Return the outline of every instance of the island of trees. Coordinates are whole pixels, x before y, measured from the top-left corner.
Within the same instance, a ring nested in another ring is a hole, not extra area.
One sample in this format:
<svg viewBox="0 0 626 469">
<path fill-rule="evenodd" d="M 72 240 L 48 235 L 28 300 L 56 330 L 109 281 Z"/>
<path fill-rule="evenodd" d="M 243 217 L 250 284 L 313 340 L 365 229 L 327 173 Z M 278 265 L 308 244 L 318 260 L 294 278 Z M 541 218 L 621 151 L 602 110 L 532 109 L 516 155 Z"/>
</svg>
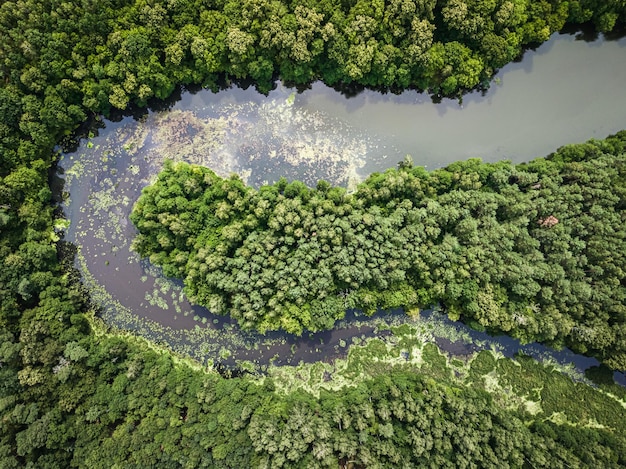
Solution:
<svg viewBox="0 0 626 469">
<path fill-rule="evenodd" d="M 614 386 L 595 389 L 546 372 L 543 368 L 475 360 L 462 387 L 440 372 L 445 363 L 437 354 L 424 354 L 431 368 L 376 368 L 376 360 L 369 362 L 367 379 L 355 387 L 313 395 L 305 391 L 278 394 L 272 379 L 224 378 L 189 365 L 132 338 L 94 329 L 93 309 L 59 242 L 48 175 L 56 159 L 55 144 L 71 144 L 72 133 L 90 117 L 169 96 L 177 85 L 217 86 L 226 79 L 250 79 L 263 91 L 270 89 L 276 76 L 294 84 L 319 79 L 338 86 L 357 85 L 394 89 L 414 87 L 449 96 L 485 83 L 497 68 L 516 58 L 524 47 L 542 42 L 566 23 L 592 22 L 599 31 L 609 31 L 626 20 L 626 4 L 621 0 L 430 0 L 376 1 L 36 0 L 4 0 L 0 6 L 0 396 L 0 468 L 126 467 L 299 467 L 365 465 L 372 467 L 435 465 L 439 467 L 622 467 L 626 465 L 625 408 L 608 396 L 625 397 Z M 623 251 L 611 257 L 624 240 L 616 218 L 623 215 L 623 136 L 563 151 L 525 167 L 463 163 L 432 175 L 407 165 L 396 172 L 373 176 L 356 196 L 322 185 L 314 190 L 282 183 L 255 193 L 236 180 L 221 181 L 201 168 L 171 168 L 169 172 L 205 173 L 206 180 L 226 187 L 243 203 L 281 197 L 286 215 L 313 209 L 311 200 L 321 201 L 325 246 L 343 247 L 343 229 L 366 232 L 396 246 L 385 230 L 398 225 L 397 235 L 433 241 L 433 253 L 415 245 L 424 258 L 385 278 L 389 261 L 406 262 L 395 254 L 370 260 L 381 273 L 331 269 L 329 291 L 321 306 L 305 299 L 310 314 L 282 327 L 326 327 L 338 310 L 331 297 L 366 308 L 443 300 L 451 314 L 529 338 L 569 343 L 618 367 L 623 359 Z M 518 270 L 502 270 L 503 262 L 482 263 L 472 255 L 486 249 L 487 222 L 503 237 L 494 241 Z M 519 370 L 516 391 L 542 401 L 540 410 L 495 392 L 493 382 Z M 429 226 L 431 232 L 409 232 L 415 217 L 433 219 L 446 203 L 451 212 Z M 227 248 L 240 234 L 216 217 Z M 434 252 L 445 254 L 428 279 L 424 267 Z M 196 293 L 204 301 L 216 300 L 213 284 Z M 237 207 L 224 199 L 234 218 L 255 206 Z M 475 286 L 495 285 L 498 274 L 509 284 L 475 291 Z M 464 211 L 463 197 L 485 203 Z M 190 260 L 202 268 L 211 252 Z M 489 376 L 490 392 L 473 374 Z M 297 303 L 297 296 L 279 300 L 282 307 Z M 396 191 L 415 187 L 424 189 L 408 196 Z M 195 189 L 180 186 L 180 200 Z M 182 266 L 173 262 L 170 273 L 180 275 Z M 253 228 L 240 218 L 242 233 Z M 199 239 L 205 247 L 222 241 Z M 180 252 L 195 250 L 195 246 L 177 246 Z M 474 308 L 486 303 L 486 317 Z M 452 263 L 464 263 L 458 271 L 449 268 Z M 349 217 L 360 213 L 363 224 Z M 169 250 L 159 260 L 170 262 Z"/>
</svg>

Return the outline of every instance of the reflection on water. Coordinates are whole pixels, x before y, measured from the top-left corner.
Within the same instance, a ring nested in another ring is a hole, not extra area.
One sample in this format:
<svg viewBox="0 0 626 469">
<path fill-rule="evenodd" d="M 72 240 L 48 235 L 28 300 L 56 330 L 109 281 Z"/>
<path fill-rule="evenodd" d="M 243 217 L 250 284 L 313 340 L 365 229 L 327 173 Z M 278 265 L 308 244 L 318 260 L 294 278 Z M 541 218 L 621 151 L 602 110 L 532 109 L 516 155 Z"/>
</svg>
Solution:
<svg viewBox="0 0 626 469">
<path fill-rule="evenodd" d="M 180 283 L 162 277 L 159 269 L 140 259 L 129 247 L 136 232 L 127 217 L 141 190 L 155 178 L 165 159 L 181 160 L 210 167 L 224 177 L 235 171 L 253 187 L 285 177 L 313 185 L 320 179 L 352 188 L 369 173 L 392 167 L 410 153 L 416 163 L 433 169 L 470 156 L 492 161 L 505 158 L 520 162 L 544 154 L 563 144 L 606 135 L 626 126 L 626 95 L 622 89 L 626 79 L 626 40 L 584 43 L 571 36 L 558 36 L 526 56 L 522 62 L 505 67 L 486 96 L 475 93 L 465 97 L 462 104 L 449 100 L 434 105 L 428 96 L 407 92 L 397 95 L 364 91 L 349 100 L 319 82 L 300 94 L 279 85 L 267 98 L 250 89 L 235 88 L 214 94 L 208 91 L 182 92 L 180 100 L 164 111 L 146 112 L 139 118 L 125 117 L 96 131 L 73 153 L 64 154 L 60 165 L 66 177 L 65 189 L 71 195 L 63 206 L 71 224 L 65 238 L 80 247 L 79 266 L 96 299 L 103 305 L 103 317 L 107 322 L 143 333 L 202 359 L 210 357 L 226 363 L 239 359 L 284 363 L 325 359 L 344 352 L 339 343 L 352 336 L 376 334 L 375 325 L 358 317 L 338 330 L 299 339 L 274 333 L 266 338 L 240 332 L 233 324 L 186 302 Z M 520 347 L 510 343 L 511 351 Z"/>
<path fill-rule="evenodd" d="M 626 127 L 626 40 L 585 42 L 576 40 L 574 35 L 557 35 L 533 52 L 527 52 L 521 62 L 507 65 L 497 76 L 485 96 L 478 92 L 466 95 L 461 103 L 447 98 L 435 105 L 427 95 L 408 91 L 398 95 L 365 91 L 350 100 L 339 99 L 334 91 L 319 83 L 314 84 L 311 91 L 301 96 L 303 109 L 325 112 L 350 122 L 359 131 L 378 136 L 380 144 L 386 150 L 393 146 L 389 167 L 404 154 L 411 154 L 415 163 L 430 168 L 441 167 L 460 159 L 479 157 L 486 161 L 509 160 L 519 162 L 546 155 L 562 145 L 606 136 Z M 382 169 L 375 161 L 364 168 L 368 173 Z"/>
</svg>

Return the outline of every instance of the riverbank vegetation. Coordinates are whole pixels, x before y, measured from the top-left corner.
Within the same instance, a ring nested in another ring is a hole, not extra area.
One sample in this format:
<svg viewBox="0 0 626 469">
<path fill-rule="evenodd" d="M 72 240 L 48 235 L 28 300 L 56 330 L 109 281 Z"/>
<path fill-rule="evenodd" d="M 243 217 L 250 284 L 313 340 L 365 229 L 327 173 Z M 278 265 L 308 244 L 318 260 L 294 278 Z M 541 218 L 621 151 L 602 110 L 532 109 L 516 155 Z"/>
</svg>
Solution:
<svg viewBox="0 0 626 469">
<path fill-rule="evenodd" d="M 380 308 L 425 306 L 443 303 L 450 315 L 496 331 L 503 331 L 527 341 L 566 344 L 579 351 L 594 354 L 616 369 L 626 369 L 626 258 L 626 211 L 626 131 L 604 140 L 566 146 L 548 157 L 517 166 L 507 162 L 488 164 L 473 159 L 430 172 L 404 161 L 399 168 L 372 175 L 352 194 L 321 181 L 315 190 L 286 179 L 254 191 L 235 176 L 223 180 L 209 169 L 183 163 L 166 165 L 155 183 L 144 190 L 130 217 L 140 231 L 134 248 L 163 268 L 166 275 L 184 278 L 187 296 L 218 314 L 230 314 L 244 328 L 263 331 L 281 329 L 296 334 L 330 328 L 348 309 L 357 308 L 371 314 Z"/>
<path fill-rule="evenodd" d="M 515 58 L 526 44 L 544 41 L 565 22 L 593 21 L 602 32 L 625 20 L 623 1 L 582 1 L 392 2 L 235 2 L 111 0 L 98 1 L 6 0 L 0 6 L 0 346 L 0 464 L 4 467 L 97 467 L 119 465 L 174 467 L 253 467 L 266 459 L 272 466 L 345 461 L 384 465 L 389 461 L 406 460 L 415 447 L 442 458 L 466 458 L 495 456 L 513 466 L 532 465 L 616 467 L 625 465 L 623 431 L 605 422 L 580 428 L 563 421 L 537 421 L 501 410 L 479 391 L 450 387 L 401 371 L 369 380 L 360 391 L 372 395 L 372 403 L 353 393 L 334 392 L 317 400 L 305 393 L 278 396 L 270 380 L 260 385 L 246 379 L 227 380 L 176 363 L 168 353 L 157 353 L 124 337 L 96 336 L 87 317 L 89 308 L 79 283 L 59 263 L 54 208 L 47 177 L 56 157 L 52 149 L 89 117 L 168 96 L 178 84 L 214 85 L 225 77 L 255 80 L 262 91 L 270 88 L 274 75 L 297 84 L 320 78 L 332 84 L 355 84 L 394 88 L 413 86 L 447 94 L 475 86 L 490 77 L 494 69 Z M 316 425 L 312 434 L 326 446 L 313 446 L 310 434 L 292 430 L 301 421 L 289 416 L 305 417 Z M 341 416 L 356 403 L 361 429 L 345 423 Z M 426 427 L 408 421 L 415 416 L 401 407 L 415 406 L 416 414 L 433 416 Z M 462 440 L 463 430 L 473 418 L 487 426 Z M 289 453 L 275 429 L 299 444 Z M 372 404 L 392 412 L 370 413 Z M 330 420 L 337 409 L 341 424 Z"/>
<path fill-rule="evenodd" d="M 365 467 L 386 467 L 394 465 L 417 467 L 435 462 L 439 468 L 473 463 L 486 467 L 622 467 L 626 462 L 624 389 L 611 384 L 576 383 L 551 367 L 520 356 L 517 362 L 486 350 L 460 359 L 443 355 L 433 343 L 425 343 L 419 331 L 406 326 L 394 329 L 388 341 L 372 340 L 363 346 L 352 346 L 347 359 L 292 368 L 270 369 L 268 376 L 224 379 L 214 372 L 208 373 L 151 346 L 144 341 L 99 332 L 97 339 L 87 326 L 72 333 L 71 341 L 48 358 L 33 359 L 17 379 L 3 380 L 0 427 L 0 460 L 4 467 L 109 467 L 113 466 L 168 467 L 335 467 L 348 460 Z M 47 351 L 54 342 L 37 321 L 35 328 Z M 4 361 L 26 354 L 3 349 Z M 36 351 L 24 336 L 31 357 Z"/>
</svg>

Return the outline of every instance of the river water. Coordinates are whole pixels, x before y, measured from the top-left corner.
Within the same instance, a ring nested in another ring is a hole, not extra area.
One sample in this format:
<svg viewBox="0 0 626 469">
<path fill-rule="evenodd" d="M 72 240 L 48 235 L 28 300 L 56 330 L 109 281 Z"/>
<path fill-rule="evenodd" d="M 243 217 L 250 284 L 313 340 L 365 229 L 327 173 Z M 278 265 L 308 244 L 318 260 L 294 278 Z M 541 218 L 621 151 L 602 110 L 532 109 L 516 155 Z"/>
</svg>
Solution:
<svg viewBox="0 0 626 469">
<path fill-rule="evenodd" d="M 476 92 L 465 96 L 462 102 L 447 99 L 435 105 L 427 95 L 409 91 L 398 95 L 364 91 L 348 98 L 318 82 L 300 93 L 280 85 L 267 96 L 236 87 L 215 93 L 206 90 L 182 93 L 179 100 L 163 110 L 147 112 L 140 117 L 127 116 L 116 122 L 102 120 L 75 152 L 63 154 L 58 168 L 69 196 L 62 206 L 70 223 L 64 238 L 79 247 L 78 265 L 106 323 L 131 330 L 202 360 L 211 360 L 231 364 L 239 360 L 283 364 L 330 359 L 346 352 L 340 344 L 354 336 L 365 338 L 380 333 L 380 323 L 355 314 L 333 331 L 297 338 L 278 333 L 262 336 L 240 332 L 234 324 L 186 301 L 180 283 L 163 277 L 159 269 L 142 260 L 130 248 L 135 231 L 127 216 L 143 187 L 153 181 L 166 158 L 205 165 L 224 177 L 234 171 L 255 187 L 283 176 L 314 185 L 320 178 L 352 189 L 370 173 L 393 167 L 409 153 L 416 164 L 433 169 L 463 158 L 479 157 L 486 161 L 508 159 L 518 163 L 546 154 L 565 144 L 603 137 L 626 127 L 626 39 L 581 41 L 574 35 L 560 35 L 524 55 L 523 60 L 504 67 L 485 94 Z M 536 346 L 527 353 L 550 354 L 561 363 L 574 363 L 581 369 L 598 364 L 591 359 Z M 520 350 L 520 345 L 510 339 L 479 339 L 509 354 Z M 451 351 L 471 347 L 472 338 L 462 345 L 438 341 Z M 446 319 L 437 314 L 417 320 L 445 324 Z M 390 321 L 410 321 L 397 312 Z M 466 326 L 448 323 L 447 328 L 462 328 Z"/>
</svg>

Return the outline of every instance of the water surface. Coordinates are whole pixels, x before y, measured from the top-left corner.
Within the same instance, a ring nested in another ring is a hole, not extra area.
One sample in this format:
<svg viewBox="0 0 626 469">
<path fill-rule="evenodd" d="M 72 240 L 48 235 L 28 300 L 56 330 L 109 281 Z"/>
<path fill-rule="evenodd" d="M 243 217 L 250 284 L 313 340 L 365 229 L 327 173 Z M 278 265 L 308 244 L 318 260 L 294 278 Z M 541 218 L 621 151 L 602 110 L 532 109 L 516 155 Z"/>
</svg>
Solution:
<svg viewBox="0 0 626 469">
<path fill-rule="evenodd" d="M 379 328 L 358 315 L 334 331 L 297 338 L 277 333 L 265 337 L 240 332 L 229 320 L 211 315 L 206 309 L 190 305 L 183 294 L 180 283 L 163 277 L 159 269 L 140 259 L 130 248 L 136 231 L 127 217 L 142 188 L 153 180 L 167 158 L 208 166 L 224 177 L 234 171 L 254 187 L 283 176 L 313 185 L 320 179 L 352 188 L 370 173 L 394 166 L 409 153 L 417 164 L 433 169 L 460 159 L 479 157 L 486 161 L 508 159 L 518 163 L 546 154 L 564 144 L 604 137 L 626 127 L 626 39 L 583 42 L 570 35 L 557 35 L 536 50 L 527 52 L 521 62 L 508 65 L 497 76 L 489 92 L 466 95 L 461 103 L 449 99 L 435 105 L 427 95 L 409 91 L 396 95 L 365 91 L 350 99 L 318 82 L 301 94 L 280 85 L 267 96 L 235 87 L 215 94 L 209 91 L 185 92 L 170 110 L 148 113 L 138 120 L 128 116 L 117 122 L 103 121 L 103 125 L 73 153 L 64 154 L 60 164 L 70 196 L 63 208 L 71 223 L 65 238 L 80 247 L 79 266 L 95 298 L 102 306 L 102 317 L 110 324 L 139 332 L 198 358 L 232 362 L 236 359 L 281 363 L 327 359 L 345 352 L 339 344 L 352 336 L 376 336 Z M 490 339 L 513 354 L 520 346 L 505 339 Z M 559 360 L 578 362 L 582 368 L 590 366 L 588 360 L 570 354 Z"/>
</svg>

